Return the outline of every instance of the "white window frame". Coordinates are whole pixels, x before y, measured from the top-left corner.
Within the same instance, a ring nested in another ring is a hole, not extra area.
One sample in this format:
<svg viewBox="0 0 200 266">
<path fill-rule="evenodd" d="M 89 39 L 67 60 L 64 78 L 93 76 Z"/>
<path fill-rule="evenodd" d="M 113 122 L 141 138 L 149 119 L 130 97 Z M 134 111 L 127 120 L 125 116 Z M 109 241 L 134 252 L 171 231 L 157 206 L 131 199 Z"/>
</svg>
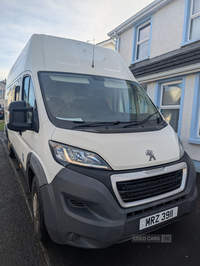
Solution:
<svg viewBox="0 0 200 266">
<path fill-rule="evenodd" d="M 148 21 L 144 23 L 138 27 L 137 28 L 137 34 L 136 45 L 135 54 L 135 58 L 136 62 L 138 60 L 144 59 L 142 58 L 137 58 L 137 56 L 138 46 L 143 43 L 147 41 L 150 41 L 151 27 L 151 20 Z M 138 41 L 139 34 L 139 30 L 143 27 L 149 24 L 150 26 L 150 30 L 149 37 L 146 38 L 140 41 Z M 145 57 L 149 56 L 148 55 L 148 52 L 147 55 Z"/>
<path fill-rule="evenodd" d="M 200 12 L 197 13 L 193 15 L 192 13 L 193 11 L 194 4 L 194 0 L 191 0 L 190 13 L 189 23 L 188 34 L 188 40 L 192 40 L 194 39 L 190 38 L 191 26 L 192 20 L 198 17 L 200 17 Z M 197 38 L 200 37 L 199 35 Z"/>
<path fill-rule="evenodd" d="M 179 115 L 180 117 L 180 105 L 182 104 L 176 105 L 162 105 L 163 96 L 163 92 L 164 86 L 171 85 L 182 84 L 182 80 L 175 80 L 175 81 L 164 83 L 161 84 L 161 88 L 160 103 L 160 112 L 162 108 L 163 109 L 168 110 L 172 109 L 176 109 L 179 110 Z M 177 133 L 178 131 L 178 125 L 177 126 Z M 178 123 L 179 123 L 179 118 L 178 119 Z M 182 88 L 181 89 L 182 91 Z M 180 100 L 181 102 L 181 99 Z"/>
</svg>

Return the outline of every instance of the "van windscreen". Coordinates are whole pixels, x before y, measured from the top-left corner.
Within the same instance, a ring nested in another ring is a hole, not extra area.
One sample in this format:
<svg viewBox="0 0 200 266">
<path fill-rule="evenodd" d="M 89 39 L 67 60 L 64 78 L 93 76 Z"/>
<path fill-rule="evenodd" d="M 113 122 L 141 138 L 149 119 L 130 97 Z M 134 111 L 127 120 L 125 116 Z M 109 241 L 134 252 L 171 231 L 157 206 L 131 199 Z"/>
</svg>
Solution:
<svg viewBox="0 0 200 266">
<path fill-rule="evenodd" d="M 97 76 L 78 74 L 47 72 L 39 72 L 39 79 L 45 104 L 47 111 L 53 119 L 67 122 L 98 123 L 109 122 L 128 123 L 145 121 L 145 119 L 152 115 L 146 123 L 150 123 L 154 120 L 156 124 L 160 123 L 162 119 L 156 108 L 140 85 L 136 82 L 113 78 Z"/>
</svg>

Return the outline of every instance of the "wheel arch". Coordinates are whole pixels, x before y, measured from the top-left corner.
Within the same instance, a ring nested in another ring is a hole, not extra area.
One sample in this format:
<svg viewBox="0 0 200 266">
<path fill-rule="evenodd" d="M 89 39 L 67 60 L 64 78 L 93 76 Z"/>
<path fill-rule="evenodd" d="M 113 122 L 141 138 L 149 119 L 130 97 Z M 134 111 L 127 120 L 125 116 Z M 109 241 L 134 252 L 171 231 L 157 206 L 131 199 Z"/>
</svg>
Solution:
<svg viewBox="0 0 200 266">
<path fill-rule="evenodd" d="M 45 173 L 41 164 L 37 157 L 32 153 L 29 153 L 27 157 L 27 161 L 26 174 L 29 190 L 31 191 L 31 187 L 34 176 L 35 176 L 38 182 L 39 187 L 40 187 L 48 183 L 47 180 Z"/>
<path fill-rule="evenodd" d="M 53 195 L 51 189 L 48 185 L 47 179 L 43 168 L 39 160 L 33 153 L 29 153 L 27 157 L 27 159 L 26 176 L 30 193 L 32 193 L 31 189 L 33 180 L 35 178 L 40 189 L 43 208 L 45 226 L 50 237 L 55 242 L 61 244 L 63 244 L 62 240 L 61 240 L 58 232 L 46 226 L 46 220 L 47 222 L 49 218 L 51 226 L 53 223 L 53 228 L 57 228 L 57 223 L 56 219 L 52 219 L 52 216 L 56 218 L 56 212 Z"/>
</svg>

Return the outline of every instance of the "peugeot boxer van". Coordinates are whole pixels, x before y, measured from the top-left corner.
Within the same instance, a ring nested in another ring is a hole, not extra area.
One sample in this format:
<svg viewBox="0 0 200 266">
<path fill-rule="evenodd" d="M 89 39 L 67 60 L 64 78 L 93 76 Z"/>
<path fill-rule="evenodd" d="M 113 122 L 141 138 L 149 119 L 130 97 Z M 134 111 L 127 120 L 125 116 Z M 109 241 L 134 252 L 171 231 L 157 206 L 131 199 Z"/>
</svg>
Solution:
<svg viewBox="0 0 200 266">
<path fill-rule="evenodd" d="M 31 193 L 33 218 L 35 231 L 39 240 L 45 241 L 47 235 L 57 243 L 86 248 L 102 248 L 131 239 L 136 235 L 145 234 L 171 223 L 190 213 L 194 209 L 197 196 L 197 190 L 195 184 L 196 173 L 193 163 L 185 151 L 177 135 L 169 124 L 165 120 L 125 64 L 118 52 L 98 46 L 78 41 L 50 36 L 34 34 L 29 41 L 11 69 L 7 80 L 5 106 L 5 132 L 8 138 L 9 155 L 17 158 L 26 178 Z"/>
</svg>

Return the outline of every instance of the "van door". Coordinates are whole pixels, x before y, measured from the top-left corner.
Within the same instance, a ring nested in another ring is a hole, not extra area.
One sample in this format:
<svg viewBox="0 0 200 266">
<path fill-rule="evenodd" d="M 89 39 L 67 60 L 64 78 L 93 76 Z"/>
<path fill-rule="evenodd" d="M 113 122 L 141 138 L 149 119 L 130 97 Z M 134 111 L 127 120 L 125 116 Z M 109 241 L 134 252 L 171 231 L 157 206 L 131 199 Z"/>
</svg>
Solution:
<svg viewBox="0 0 200 266">
<path fill-rule="evenodd" d="M 27 130 L 28 131 L 23 132 L 21 138 L 22 138 L 21 145 L 21 152 L 22 164 L 24 168 L 25 170 L 26 168 L 26 164 L 27 156 L 30 151 L 34 150 L 34 144 L 38 135 L 36 132 Z M 31 107 L 35 108 L 35 95 L 33 83 L 31 76 L 30 75 L 24 77 L 23 82 L 22 101 L 23 99 L 26 103 L 27 107 Z M 27 112 L 27 122 L 30 123 L 31 123 L 32 119 L 32 114 L 31 112 Z"/>
<path fill-rule="evenodd" d="M 20 92 L 19 87 L 21 80 L 21 78 L 20 78 L 11 85 L 6 91 L 6 101 L 7 99 L 5 110 L 5 124 L 7 124 L 9 120 L 8 110 L 8 106 L 11 102 L 15 101 L 19 101 L 20 97 Z M 21 134 L 21 133 L 10 130 L 9 129 L 8 136 L 9 142 L 11 142 L 12 146 L 14 148 L 15 154 L 16 152 L 18 157 L 21 161 L 20 152 Z M 17 87 L 17 91 L 16 89 Z"/>
</svg>

